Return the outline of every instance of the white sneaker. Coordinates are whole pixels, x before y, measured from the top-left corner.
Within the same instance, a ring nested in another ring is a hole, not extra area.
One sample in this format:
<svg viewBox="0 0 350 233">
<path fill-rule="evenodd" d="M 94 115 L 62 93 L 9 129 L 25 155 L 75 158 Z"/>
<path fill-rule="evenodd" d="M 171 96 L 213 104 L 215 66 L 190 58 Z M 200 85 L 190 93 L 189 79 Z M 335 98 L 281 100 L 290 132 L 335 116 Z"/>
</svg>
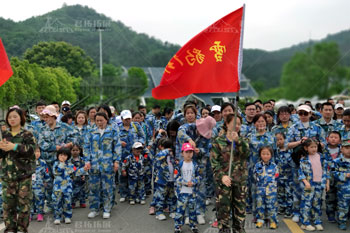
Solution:
<svg viewBox="0 0 350 233">
<path fill-rule="evenodd" d="M 54 222 L 55 225 L 60 225 L 61 221 L 60 223 L 60 219 L 55 219 Z"/>
<path fill-rule="evenodd" d="M 292 219 L 292 221 L 298 223 L 299 221 L 299 216 L 298 215 L 294 215 Z"/>
<path fill-rule="evenodd" d="M 211 200 L 209 199 L 207 199 L 205 205 L 206 203 L 206 207 L 207 206 L 211 204 Z"/>
<path fill-rule="evenodd" d="M 119 201 L 121 202 L 121 203 L 126 201 L 127 200 L 123 197 L 121 198 L 120 199 Z"/>
<path fill-rule="evenodd" d="M 308 226 L 304 225 L 301 225 L 301 229 L 309 231 L 315 231 L 315 227 L 314 227 L 311 225 L 306 225 Z"/>
<path fill-rule="evenodd" d="M 146 201 L 145 200 L 141 200 L 140 204 L 142 205 L 146 204 Z"/>
<path fill-rule="evenodd" d="M 174 219 L 175 217 L 175 213 L 170 213 L 169 216 L 170 218 Z"/>
<path fill-rule="evenodd" d="M 133 199 L 131 202 L 130 200 L 130 205 L 135 205 L 135 201 Z"/>
<path fill-rule="evenodd" d="M 325 230 L 324 229 L 322 225 L 320 224 L 316 225 L 315 224 L 316 230 L 321 231 Z"/>
<path fill-rule="evenodd" d="M 156 220 L 157 219 L 161 221 L 166 220 L 166 216 L 164 214 L 160 214 L 156 216 Z"/>
<path fill-rule="evenodd" d="M 99 215 L 99 213 L 95 211 L 93 211 L 88 214 L 88 218 L 94 218 Z"/>
<path fill-rule="evenodd" d="M 106 212 L 104 212 L 103 215 L 103 219 L 109 219 L 110 217 L 110 213 Z"/>
<path fill-rule="evenodd" d="M 188 225 L 189 225 L 189 217 L 186 217 L 185 220 L 185 224 Z"/>
<path fill-rule="evenodd" d="M 69 218 L 65 218 L 65 224 L 70 224 L 71 223 L 71 219 Z"/>
<path fill-rule="evenodd" d="M 203 225 L 205 224 L 205 220 L 203 215 L 199 215 L 198 214 L 197 219 L 198 224 Z"/>
</svg>

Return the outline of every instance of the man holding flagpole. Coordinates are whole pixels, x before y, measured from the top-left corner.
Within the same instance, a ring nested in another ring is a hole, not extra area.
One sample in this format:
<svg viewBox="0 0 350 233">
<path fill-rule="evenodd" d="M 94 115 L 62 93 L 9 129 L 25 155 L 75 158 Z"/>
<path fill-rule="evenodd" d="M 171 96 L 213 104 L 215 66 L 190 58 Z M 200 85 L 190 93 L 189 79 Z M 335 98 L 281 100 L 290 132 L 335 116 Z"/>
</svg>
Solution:
<svg viewBox="0 0 350 233">
<path fill-rule="evenodd" d="M 160 83 L 157 87 L 152 90 L 153 97 L 157 99 L 175 99 L 195 93 L 212 93 L 237 92 L 237 100 L 240 87 L 240 82 L 243 54 L 244 6 L 229 14 L 217 21 L 201 32 L 184 45 L 172 58 L 167 65 Z M 222 154 L 219 148 L 225 144 L 227 138 L 222 138 L 222 142 L 215 144 L 214 156 L 220 161 L 230 162 L 224 166 L 226 170 L 218 173 L 222 177 L 216 181 L 227 187 L 220 190 L 230 190 L 227 192 L 223 192 L 218 198 L 225 196 L 224 200 L 230 200 L 225 206 L 232 210 L 233 214 L 233 224 L 235 232 L 244 232 L 245 208 L 245 189 L 246 185 L 236 186 L 231 186 L 231 181 L 236 176 L 244 182 L 247 178 L 243 174 L 231 173 L 232 166 L 235 170 L 237 162 L 246 163 L 248 151 L 247 143 L 243 142 L 238 135 L 238 130 L 233 135 L 229 134 L 231 139 L 230 146 L 226 151 L 231 151 L 230 155 Z M 228 228 L 228 221 L 230 214 L 227 214 L 227 208 L 222 208 L 225 213 L 219 226 L 221 232 L 226 232 L 224 228 Z M 236 120 L 240 129 L 241 120 L 237 118 L 237 113 L 231 116 L 232 124 L 231 128 L 236 130 Z M 246 173 L 243 163 L 241 172 Z M 222 168 L 223 164 L 219 163 L 219 167 Z M 233 160 L 233 156 L 240 161 Z M 220 180 L 224 176 L 226 181 Z M 227 173 L 225 176 L 223 172 Z"/>
</svg>

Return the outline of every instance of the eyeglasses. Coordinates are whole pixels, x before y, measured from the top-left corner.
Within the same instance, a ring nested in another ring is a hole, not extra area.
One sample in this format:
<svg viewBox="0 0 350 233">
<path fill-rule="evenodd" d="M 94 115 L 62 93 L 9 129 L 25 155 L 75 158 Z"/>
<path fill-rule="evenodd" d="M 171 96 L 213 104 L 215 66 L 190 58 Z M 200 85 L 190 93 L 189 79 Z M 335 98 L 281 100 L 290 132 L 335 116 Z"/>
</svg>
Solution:
<svg viewBox="0 0 350 233">
<path fill-rule="evenodd" d="M 299 111 L 298 114 L 300 116 L 307 116 L 310 114 L 308 112 L 304 111 Z"/>
</svg>

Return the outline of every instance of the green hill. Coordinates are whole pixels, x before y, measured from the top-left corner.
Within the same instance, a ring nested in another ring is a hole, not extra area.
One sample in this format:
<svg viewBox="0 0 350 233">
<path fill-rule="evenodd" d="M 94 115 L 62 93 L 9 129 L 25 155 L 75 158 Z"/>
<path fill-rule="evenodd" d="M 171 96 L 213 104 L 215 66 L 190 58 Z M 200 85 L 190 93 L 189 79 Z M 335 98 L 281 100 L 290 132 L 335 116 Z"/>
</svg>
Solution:
<svg viewBox="0 0 350 233">
<path fill-rule="evenodd" d="M 21 22 L 15 22 L 11 20 L 4 19 L 0 17 L 0 36 L 2 38 L 9 56 L 22 56 L 24 51 L 40 41 L 64 41 L 79 46 L 87 52 L 87 54 L 93 58 L 98 65 L 99 61 L 99 34 L 95 29 L 94 23 L 107 23 L 108 31 L 102 32 L 103 38 L 103 59 L 105 63 L 110 63 L 117 65 L 147 67 L 147 66 L 164 67 L 173 55 L 176 53 L 180 46 L 158 40 L 143 33 L 137 33 L 130 28 L 119 21 L 113 21 L 108 17 L 102 14 L 97 13 L 94 9 L 79 5 L 66 6 L 41 16 L 33 17 Z M 259 81 L 264 84 L 265 89 L 278 86 L 283 66 L 293 55 L 296 52 L 305 51 L 309 46 L 313 45 L 316 41 L 310 41 L 279 50 L 270 52 L 257 49 L 244 49 L 243 73 L 253 82 Z M 348 51 L 350 51 L 350 30 L 346 30 L 332 35 L 329 35 L 321 41 L 334 41 L 338 43 L 341 53 L 346 56 L 340 62 L 349 66 L 350 62 Z"/>
<path fill-rule="evenodd" d="M 72 6 L 65 6 L 60 9 L 53 11 L 41 16 L 33 17 L 21 22 L 16 23 L 11 20 L 0 18 L 0 34 L 6 47 L 9 56 L 21 56 L 27 48 L 29 48 L 41 41 L 64 41 L 79 46 L 83 49 L 98 63 L 99 59 L 99 33 L 95 30 L 94 24 L 107 24 L 108 30 L 102 33 L 103 37 L 103 58 L 104 62 L 117 65 L 134 66 L 165 66 L 170 59 L 180 47 L 166 42 L 161 41 L 142 33 L 137 33 L 119 21 L 116 22 L 90 8 L 78 5 Z M 48 25 L 52 26 L 51 30 Z M 58 32 L 55 32 L 56 28 Z"/>
</svg>

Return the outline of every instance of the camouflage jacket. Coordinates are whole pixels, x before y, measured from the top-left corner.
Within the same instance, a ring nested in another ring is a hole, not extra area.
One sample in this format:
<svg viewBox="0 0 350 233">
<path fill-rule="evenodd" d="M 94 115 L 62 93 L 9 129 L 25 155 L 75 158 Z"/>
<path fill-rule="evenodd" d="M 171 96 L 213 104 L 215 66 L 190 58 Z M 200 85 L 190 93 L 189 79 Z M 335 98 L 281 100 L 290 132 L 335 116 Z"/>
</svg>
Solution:
<svg viewBox="0 0 350 233">
<path fill-rule="evenodd" d="M 32 176 L 32 185 L 33 189 L 40 188 L 44 187 L 44 183 L 48 183 L 51 179 L 51 177 L 49 173 L 48 167 L 46 163 L 43 159 L 39 158 L 40 159 L 36 160 L 36 168 L 35 172 Z"/>
<path fill-rule="evenodd" d="M 311 183 L 313 180 L 313 172 L 311 162 L 308 155 L 307 157 L 303 157 L 300 161 L 299 176 L 299 180 L 301 181 L 304 179 Z M 329 179 L 327 169 L 327 163 L 325 160 L 323 155 L 321 154 L 320 153 L 320 158 L 322 169 L 322 177 L 321 184 L 322 182 L 322 187 L 325 187 L 327 179 Z M 301 182 L 302 185 L 305 185 L 303 184 L 305 183 Z"/>
<path fill-rule="evenodd" d="M 12 181 L 19 180 L 30 177 L 34 173 L 36 168 L 34 150 L 36 145 L 34 136 L 30 131 L 24 130 L 22 127 L 20 131 L 17 135 L 13 136 L 10 131 L 3 132 L 3 139 L 6 139 L 6 141 L 14 143 L 18 145 L 15 151 L 10 151 L 6 152 L 0 149 L 1 166 L 0 173 L 0 178 L 4 180 L 8 180 Z"/>
<path fill-rule="evenodd" d="M 184 179 L 184 174 L 182 174 L 182 167 L 184 163 L 184 160 L 182 160 L 174 171 L 175 177 L 176 193 L 178 196 L 181 192 L 181 188 L 184 186 L 187 186 L 187 182 Z M 192 161 L 193 165 L 193 171 L 191 181 L 193 184 L 193 195 L 195 195 L 198 191 L 199 185 L 201 181 L 201 178 L 199 170 L 200 170 L 198 164 L 194 161 Z"/>
<path fill-rule="evenodd" d="M 269 161 L 268 165 L 262 161 L 259 161 L 259 162 L 255 164 L 254 171 L 254 177 L 256 181 L 256 186 L 259 187 L 267 187 L 271 185 L 277 186 L 277 179 L 279 175 L 279 170 L 277 165 L 273 162 Z"/>
<path fill-rule="evenodd" d="M 331 171 L 335 179 L 336 185 L 338 189 L 338 192 L 344 190 L 350 190 L 350 178 L 347 178 L 345 174 L 350 173 L 350 163 L 346 161 L 343 155 L 341 153 L 333 162 L 332 166 Z M 349 194 L 349 193 L 350 192 L 346 193 Z"/>
<path fill-rule="evenodd" d="M 229 165 L 231 150 L 231 142 L 227 139 L 226 134 L 224 134 L 214 139 L 212 143 L 212 147 L 210 155 L 210 159 L 215 179 L 220 185 L 222 182 L 222 178 L 224 175 L 228 175 L 229 169 Z M 248 170 L 247 165 L 249 154 L 249 146 L 247 142 L 243 138 L 239 138 L 238 143 L 234 143 L 234 147 L 232 165 L 232 170 L 231 177 L 233 182 L 244 183 L 246 182 L 248 174 Z"/>
<path fill-rule="evenodd" d="M 138 159 L 132 154 L 130 155 L 129 155 L 123 160 L 122 165 L 122 171 L 126 171 L 128 175 L 129 178 L 134 179 L 138 179 L 139 176 L 141 178 L 144 174 L 145 169 L 144 162 L 145 164 L 145 159 L 143 155 L 141 153 Z"/>
<path fill-rule="evenodd" d="M 58 190 L 64 191 L 68 189 L 66 188 L 72 189 L 72 178 L 70 178 L 74 175 L 78 176 L 85 175 L 86 173 L 83 168 L 78 169 L 71 163 L 67 161 L 65 162 L 55 161 L 53 168 L 54 181 L 53 184 L 54 186 L 53 190 L 56 191 L 60 191 Z"/>
<path fill-rule="evenodd" d="M 88 133 L 88 134 L 85 138 L 83 153 L 84 153 L 84 162 L 86 163 L 90 162 L 91 166 L 90 173 L 114 173 L 114 168 L 113 166 L 114 162 L 120 162 L 121 158 L 121 150 L 120 136 L 118 128 L 113 128 L 109 125 L 108 125 L 102 135 L 97 128 Z"/>
</svg>

